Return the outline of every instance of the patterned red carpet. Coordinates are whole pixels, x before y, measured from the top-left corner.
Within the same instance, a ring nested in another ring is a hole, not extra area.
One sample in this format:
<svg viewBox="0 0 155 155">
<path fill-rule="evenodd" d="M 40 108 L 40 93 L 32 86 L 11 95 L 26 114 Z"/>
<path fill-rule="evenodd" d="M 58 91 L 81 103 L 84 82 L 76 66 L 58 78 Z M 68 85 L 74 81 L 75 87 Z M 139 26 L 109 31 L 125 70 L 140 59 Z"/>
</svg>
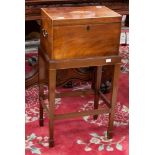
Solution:
<svg viewBox="0 0 155 155">
<path fill-rule="evenodd" d="M 108 140 L 106 137 L 106 132 L 108 119 L 108 115 L 99 115 L 98 120 L 94 121 L 91 116 L 86 116 L 74 119 L 63 120 L 59 121 L 55 121 L 55 147 L 48 149 L 48 118 L 44 114 L 45 120 L 44 127 L 39 127 L 38 118 L 38 111 L 39 113 L 38 104 L 38 88 L 39 87 L 35 86 L 26 90 L 26 128 L 26 138 L 25 142 L 26 146 L 26 155 L 36 154 L 47 155 L 102 155 L 128 155 L 129 146 L 128 145 L 129 136 L 128 129 L 129 122 L 128 121 L 129 117 L 128 102 L 129 104 L 128 79 L 128 75 L 129 71 L 128 64 L 128 46 L 120 47 L 120 54 L 122 57 L 122 65 L 121 69 L 122 71 L 120 76 L 119 85 L 118 97 L 117 104 L 115 110 L 114 133 L 113 139 Z M 85 96 L 80 97 L 73 97 L 57 98 L 55 105 L 55 113 L 61 113 L 77 111 L 81 111 L 93 108 L 93 96 Z M 73 91 L 78 89 L 82 89 L 86 87 L 90 87 L 89 82 L 84 85 L 82 84 L 71 89 Z M 66 91 L 70 89 L 58 88 L 57 91 Z M 100 107 L 105 107 L 104 103 L 100 100 Z"/>
</svg>

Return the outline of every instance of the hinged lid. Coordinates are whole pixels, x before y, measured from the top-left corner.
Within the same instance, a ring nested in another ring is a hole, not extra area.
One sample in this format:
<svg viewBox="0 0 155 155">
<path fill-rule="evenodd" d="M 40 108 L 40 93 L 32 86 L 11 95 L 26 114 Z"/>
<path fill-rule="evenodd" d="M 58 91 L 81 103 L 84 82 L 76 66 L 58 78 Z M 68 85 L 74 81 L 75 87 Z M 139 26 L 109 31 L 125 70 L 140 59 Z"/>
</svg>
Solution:
<svg viewBox="0 0 155 155">
<path fill-rule="evenodd" d="M 121 22 L 121 15 L 104 6 L 83 6 L 81 7 L 66 7 L 48 8 L 42 8 L 42 10 L 52 21 L 53 25 L 78 25 L 90 23 L 88 24 L 107 23 L 117 22 Z"/>
</svg>

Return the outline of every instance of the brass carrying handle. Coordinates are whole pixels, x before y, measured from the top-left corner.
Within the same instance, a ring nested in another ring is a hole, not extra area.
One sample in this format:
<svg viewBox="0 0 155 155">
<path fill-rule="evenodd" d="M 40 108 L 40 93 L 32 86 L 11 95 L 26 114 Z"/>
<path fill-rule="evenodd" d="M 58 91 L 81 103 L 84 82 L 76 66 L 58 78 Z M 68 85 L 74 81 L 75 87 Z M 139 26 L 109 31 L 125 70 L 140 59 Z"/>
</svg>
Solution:
<svg viewBox="0 0 155 155">
<path fill-rule="evenodd" d="M 47 38 L 48 36 L 48 32 L 44 29 L 42 29 L 42 33 L 44 38 Z"/>
</svg>

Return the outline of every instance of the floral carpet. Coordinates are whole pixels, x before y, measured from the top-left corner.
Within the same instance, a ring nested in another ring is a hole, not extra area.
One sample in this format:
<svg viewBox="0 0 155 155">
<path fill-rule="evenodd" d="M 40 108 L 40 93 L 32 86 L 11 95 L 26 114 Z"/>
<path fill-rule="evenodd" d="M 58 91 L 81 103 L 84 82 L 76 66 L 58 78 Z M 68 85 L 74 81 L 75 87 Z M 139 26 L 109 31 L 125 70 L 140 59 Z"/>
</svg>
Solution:
<svg viewBox="0 0 155 155">
<path fill-rule="evenodd" d="M 98 120 L 93 120 L 92 116 L 86 116 L 77 118 L 58 121 L 55 121 L 55 131 L 54 135 L 55 139 L 55 145 L 52 149 L 48 147 L 48 120 L 46 114 L 44 114 L 45 121 L 44 122 L 44 127 L 39 127 L 39 121 L 38 123 L 39 113 L 38 86 L 32 87 L 26 90 L 26 102 L 25 107 L 26 123 L 25 127 L 26 131 L 25 136 L 25 147 L 26 155 L 38 154 L 45 155 L 102 155 L 129 155 L 129 145 L 128 147 L 129 134 L 128 130 L 129 124 L 129 90 L 128 79 L 129 75 L 128 52 L 128 46 L 120 46 L 120 54 L 122 58 L 121 73 L 119 81 L 119 86 L 117 102 L 115 109 L 114 128 L 114 135 L 112 139 L 107 139 L 107 134 L 108 114 L 99 115 Z M 93 108 L 93 95 L 87 96 L 73 97 L 57 98 L 55 101 L 55 113 L 64 113 L 78 111 L 82 111 Z M 86 83 L 77 86 L 73 88 L 58 88 L 56 92 L 69 91 L 74 91 L 78 89 L 82 89 L 90 87 L 90 83 Z M 100 100 L 99 104 L 101 108 L 105 106 L 104 102 Z M 48 91 L 47 89 L 45 93 Z"/>
</svg>

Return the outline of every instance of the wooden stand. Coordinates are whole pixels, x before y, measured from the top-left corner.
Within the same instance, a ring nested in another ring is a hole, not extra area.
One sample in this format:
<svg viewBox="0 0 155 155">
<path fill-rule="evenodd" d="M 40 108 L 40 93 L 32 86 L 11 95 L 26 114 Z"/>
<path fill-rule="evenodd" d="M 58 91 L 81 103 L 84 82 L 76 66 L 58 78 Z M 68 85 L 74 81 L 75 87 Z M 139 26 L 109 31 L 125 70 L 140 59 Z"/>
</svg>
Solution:
<svg viewBox="0 0 155 155">
<path fill-rule="evenodd" d="M 120 69 L 120 65 L 121 59 L 118 55 L 102 57 L 95 57 L 78 59 L 56 60 L 50 60 L 46 52 L 41 49 L 39 49 L 39 89 L 40 111 L 40 118 L 39 120 L 40 126 L 44 126 L 43 119 L 43 109 L 45 109 L 48 115 L 49 119 L 49 147 L 53 147 L 54 145 L 54 121 L 57 120 L 71 118 L 82 116 L 93 115 L 95 120 L 99 114 L 108 113 L 109 113 L 109 117 L 108 134 L 108 138 L 111 138 L 112 136 L 113 121 L 114 115 L 114 109 L 116 101 L 117 92 L 118 86 L 118 81 Z M 73 91 L 75 92 L 57 94 L 55 93 L 56 85 L 56 70 L 59 69 L 77 68 L 84 67 L 89 67 L 91 66 L 96 66 L 95 75 L 95 87 L 93 89 L 80 91 Z M 54 114 L 54 109 L 55 99 L 56 97 L 75 96 L 83 95 L 87 95 L 89 94 L 94 94 L 94 110 L 92 110 L 81 112 L 76 112 L 64 114 Z M 110 102 L 100 90 L 102 71 L 102 66 L 104 66 L 105 65 L 114 65 L 114 69 L 112 85 L 112 92 L 111 99 Z M 48 82 L 48 93 L 49 107 L 47 107 L 44 103 L 44 99 L 46 98 L 43 92 L 43 86 L 41 82 L 45 78 Z M 107 108 L 103 109 L 98 109 L 99 97 L 104 100 L 106 105 L 107 105 Z"/>
</svg>

